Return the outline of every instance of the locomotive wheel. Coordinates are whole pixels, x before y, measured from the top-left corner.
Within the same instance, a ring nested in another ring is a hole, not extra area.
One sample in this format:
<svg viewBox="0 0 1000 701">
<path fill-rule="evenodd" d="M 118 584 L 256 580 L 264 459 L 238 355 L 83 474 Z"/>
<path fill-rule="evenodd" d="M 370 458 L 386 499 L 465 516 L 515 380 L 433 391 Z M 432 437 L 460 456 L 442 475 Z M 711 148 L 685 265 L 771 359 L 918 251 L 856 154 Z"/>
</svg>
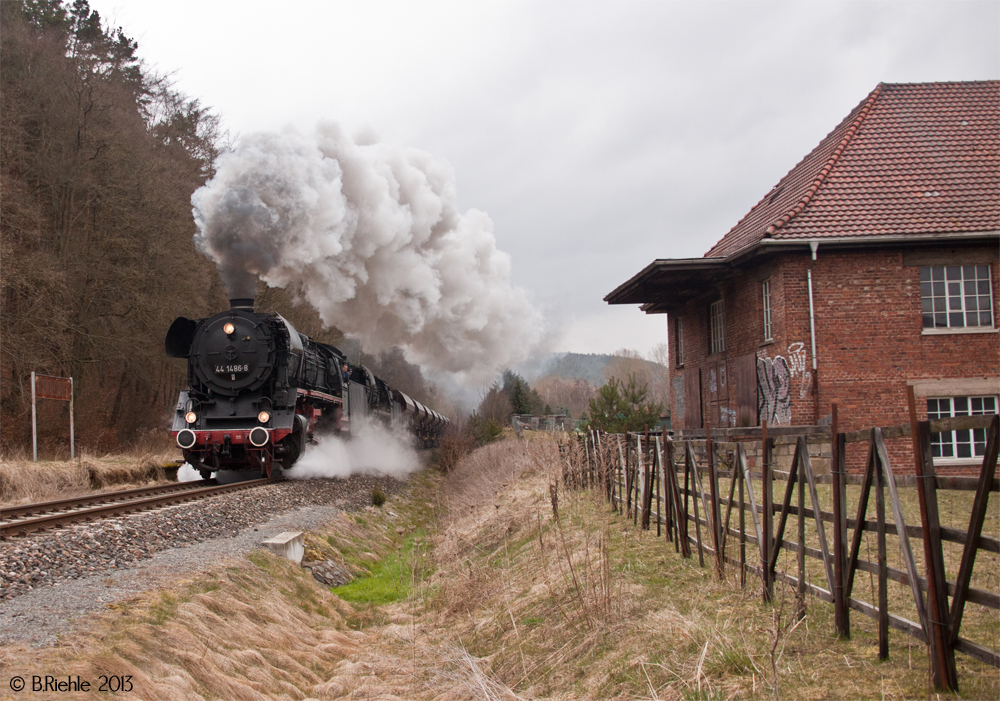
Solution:
<svg viewBox="0 0 1000 701">
<path fill-rule="evenodd" d="M 206 468 L 199 468 L 198 471 L 201 478 L 206 480 L 211 478 L 212 474 L 212 471 Z"/>
<path fill-rule="evenodd" d="M 282 469 L 286 470 L 290 469 L 296 460 L 300 457 L 302 450 L 302 445 L 301 434 L 297 432 L 286 437 L 282 443 L 285 447 L 285 451 L 279 461 Z"/>
<path fill-rule="evenodd" d="M 292 466 L 301 455 L 308 441 L 307 434 L 307 424 L 305 418 L 301 415 L 297 415 L 295 421 L 295 430 L 284 439 L 281 443 L 284 449 L 283 454 L 279 461 L 280 465 L 283 470 L 289 470 Z"/>
</svg>

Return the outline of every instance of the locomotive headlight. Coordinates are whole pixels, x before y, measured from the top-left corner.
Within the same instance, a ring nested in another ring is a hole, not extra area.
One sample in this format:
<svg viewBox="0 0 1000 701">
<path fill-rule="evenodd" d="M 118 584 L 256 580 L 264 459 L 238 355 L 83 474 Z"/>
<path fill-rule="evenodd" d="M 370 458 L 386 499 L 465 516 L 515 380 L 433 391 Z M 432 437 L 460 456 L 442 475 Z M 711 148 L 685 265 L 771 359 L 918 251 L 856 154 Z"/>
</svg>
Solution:
<svg viewBox="0 0 1000 701">
<path fill-rule="evenodd" d="M 235 325 L 230 322 L 224 325 L 223 329 L 226 335 L 232 335 L 235 331 Z"/>
<path fill-rule="evenodd" d="M 270 414 L 266 411 L 261 411 L 258 415 L 258 420 L 261 424 L 266 423 L 271 419 Z"/>
<path fill-rule="evenodd" d="M 192 424 L 196 422 L 197 417 L 196 412 L 190 411 L 185 414 L 185 420 L 188 424 Z"/>
</svg>

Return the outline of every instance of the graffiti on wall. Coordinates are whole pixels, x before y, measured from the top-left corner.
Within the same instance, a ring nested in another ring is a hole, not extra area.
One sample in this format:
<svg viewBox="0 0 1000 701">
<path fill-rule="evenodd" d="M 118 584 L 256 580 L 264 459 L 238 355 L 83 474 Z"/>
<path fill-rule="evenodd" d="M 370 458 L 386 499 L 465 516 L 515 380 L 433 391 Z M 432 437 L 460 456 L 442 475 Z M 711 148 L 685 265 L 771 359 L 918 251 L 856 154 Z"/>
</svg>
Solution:
<svg viewBox="0 0 1000 701">
<path fill-rule="evenodd" d="M 790 424 L 792 419 L 791 404 L 793 385 L 797 385 L 799 399 L 805 398 L 811 391 L 811 383 L 812 373 L 807 369 L 808 353 L 804 342 L 792 342 L 787 348 L 788 358 L 778 355 L 772 359 L 767 357 L 765 351 L 759 351 L 757 361 L 758 411 L 759 418 L 775 424 Z"/>
<path fill-rule="evenodd" d="M 798 381 L 799 387 L 799 399 L 805 398 L 809 394 L 811 387 L 810 380 L 812 375 L 806 370 L 808 355 L 803 342 L 796 342 L 788 345 L 788 351 L 789 355 L 788 359 L 791 378 Z"/>
<path fill-rule="evenodd" d="M 773 359 L 765 357 L 757 357 L 758 415 L 761 421 L 766 421 L 770 424 L 791 424 L 791 374 L 788 362 L 781 356 L 777 356 Z"/>
<path fill-rule="evenodd" d="M 720 406 L 719 410 L 720 412 L 720 425 L 727 426 L 736 427 L 737 423 L 737 411 L 728 407 Z"/>
</svg>

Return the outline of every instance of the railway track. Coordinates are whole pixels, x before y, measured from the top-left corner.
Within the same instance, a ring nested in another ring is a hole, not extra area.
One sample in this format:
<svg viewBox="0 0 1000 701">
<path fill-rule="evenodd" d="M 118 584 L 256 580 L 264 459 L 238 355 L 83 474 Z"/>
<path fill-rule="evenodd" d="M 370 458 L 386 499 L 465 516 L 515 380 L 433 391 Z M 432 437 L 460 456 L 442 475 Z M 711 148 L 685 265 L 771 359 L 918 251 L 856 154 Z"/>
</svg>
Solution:
<svg viewBox="0 0 1000 701">
<path fill-rule="evenodd" d="M 203 480 L 118 491 L 60 500 L 4 508 L 0 514 L 0 540 L 26 536 L 31 533 L 66 527 L 74 523 L 94 521 L 201 499 L 211 496 L 255 487 L 276 482 L 282 479 L 274 477 L 222 485 L 215 484 L 214 480 Z"/>
</svg>

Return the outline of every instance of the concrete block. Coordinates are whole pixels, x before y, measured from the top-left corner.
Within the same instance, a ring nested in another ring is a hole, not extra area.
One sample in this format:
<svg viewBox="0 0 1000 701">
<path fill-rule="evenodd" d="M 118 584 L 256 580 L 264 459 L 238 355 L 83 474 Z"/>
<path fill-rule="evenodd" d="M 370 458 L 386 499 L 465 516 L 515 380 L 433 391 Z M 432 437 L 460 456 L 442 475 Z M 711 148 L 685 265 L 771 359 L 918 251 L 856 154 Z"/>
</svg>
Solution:
<svg viewBox="0 0 1000 701">
<path fill-rule="evenodd" d="M 291 561 L 297 564 L 301 563 L 304 553 L 304 536 L 303 532 L 283 532 L 277 536 L 264 541 L 263 545 L 274 553 Z"/>
</svg>

